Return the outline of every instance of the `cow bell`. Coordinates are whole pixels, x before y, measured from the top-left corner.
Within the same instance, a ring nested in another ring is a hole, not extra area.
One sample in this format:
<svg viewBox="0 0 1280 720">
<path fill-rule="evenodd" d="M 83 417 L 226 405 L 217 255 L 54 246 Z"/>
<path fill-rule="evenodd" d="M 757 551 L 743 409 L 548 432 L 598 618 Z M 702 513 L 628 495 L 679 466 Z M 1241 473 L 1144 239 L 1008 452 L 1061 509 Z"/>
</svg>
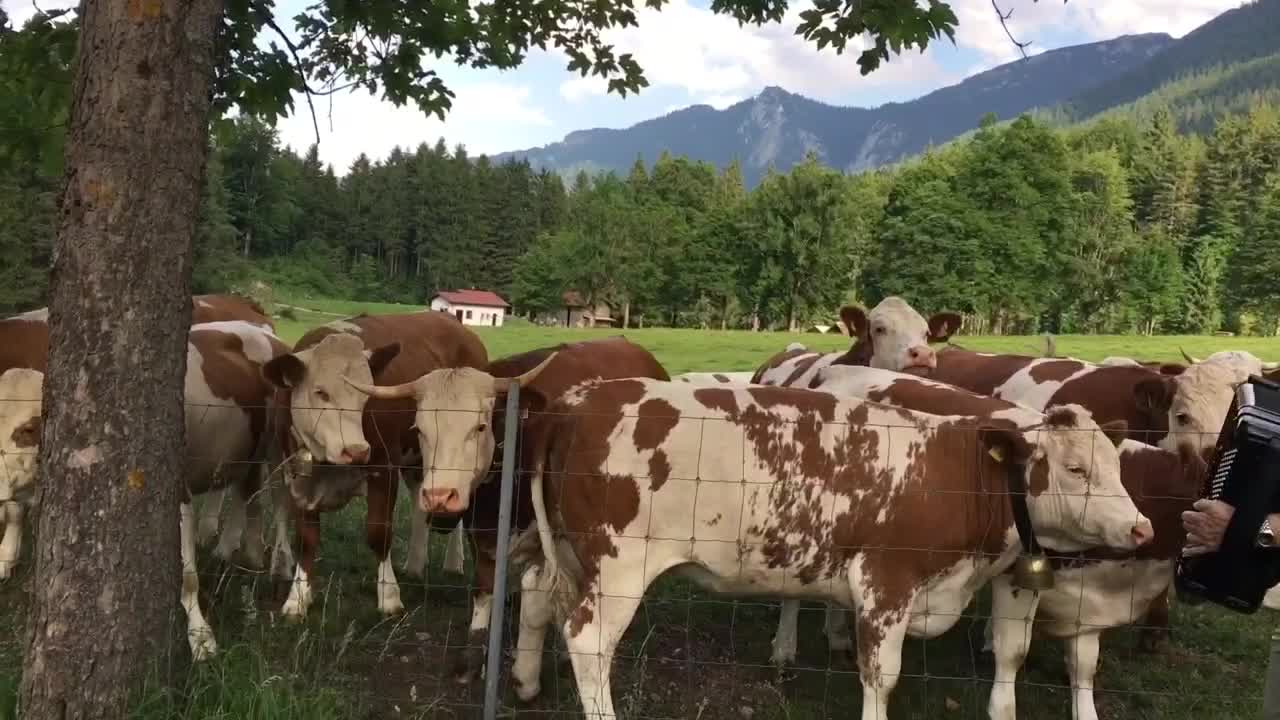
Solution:
<svg viewBox="0 0 1280 720">
<path fill-rule="evenodd" d="M 1015 586 L 1032 591 L 1040 591 L 1052 589 L 1055 585 L 1054 574 L 1047 557 L 1041 554 L 1022 553 L 1015 562 L 1013 582 Z"/>
<path fill-rule="evenodd" d="M 307 477 L 311 476 L 314 461 L 312 453 L 306 448 L 301 448 L 292 457 L 290 464 L 290 469 L 293 475 L 297 477 Z"/>
</svg>

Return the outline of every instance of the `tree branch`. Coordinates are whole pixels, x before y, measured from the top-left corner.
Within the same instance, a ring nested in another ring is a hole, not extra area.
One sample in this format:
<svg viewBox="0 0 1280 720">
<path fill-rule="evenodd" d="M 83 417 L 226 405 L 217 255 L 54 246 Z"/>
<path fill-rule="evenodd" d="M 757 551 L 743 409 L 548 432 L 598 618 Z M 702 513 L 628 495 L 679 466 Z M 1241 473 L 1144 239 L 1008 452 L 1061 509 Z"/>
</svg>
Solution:
<svg viewBox="0 0 1280 720">
<path fill-rule="evenodd" d="M 297 48 L 276 22 L 268 10 L 256 4 L 256 9 L 263 14 L 265 24 L 277 33 L 288 49 L 294 60 L 295 65 L 310 112 L 317 146 L 321 143 L 317 116 L 312 98 L 313 93 L 307 80 Z"/>
<path fill-rule="evenodd" d="M 1032 41 L 1019 41 L 1014 37 L 1007 24 L 1013 13 L 1013 8 L 1007 12 L 1003 12 L 995 0 L 991 0 L 991 4 L 1007 37 L 1018 49 L 1024 59 L 1028 57 L 1026 50 L 1032 43 Z"/>
</svg>

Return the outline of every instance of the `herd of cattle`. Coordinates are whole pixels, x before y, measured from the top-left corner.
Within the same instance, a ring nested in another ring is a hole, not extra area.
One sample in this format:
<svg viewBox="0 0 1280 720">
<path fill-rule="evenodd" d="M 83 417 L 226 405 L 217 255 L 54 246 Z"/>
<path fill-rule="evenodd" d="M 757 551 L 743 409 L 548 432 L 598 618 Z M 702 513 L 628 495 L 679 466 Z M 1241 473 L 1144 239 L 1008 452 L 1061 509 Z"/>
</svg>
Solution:
<svg viewBox="0 0 1280 720">
<path fill-rule="evenodd" d="M 291 583 L 284 616 L 307 615 L 322 517 L 365 495 L 367 540 L 376 560 L 377 607 L 388 616 L 404 611 L 390 553 L 394 509 L 401 481 L 415 499 L 406 573 L 421 578 L 427 562 L 427 529 L 451 533 L 452 568 L 466 537 L 474 557 L 472 633 L 486 634 L 493 600 L 505 394 L 517 383 L 521 410 L 512 551 L 522 596 L 513 675 L 521 699 L 537 696 L 546 630 L 554 621 L 565 639 L 586 714 L 614 717 L 609 673 L 615 649 L 650 584 L 667 570 L 688 577 L 712 592 L 783 600 L 772 660 L 781 666 L 794 660 L 799 602 L 827 602 L 825 632 L 832 650 L 856 652 L 863 689 L 863 718 L 885 718 L 906 637 L 934 637 L 951 628 L 981 588 L 993 593 L 987 640 L 996 662 L 988 713 L 995 719 L 1015 718 L 1014 680 L 1029 648 L 1031 620 L 1066 643 L 1074 719 L 1096 720 L 1092 691 L 1102 630 L 1141 621 L 1150 644 L 1168 632 L 1168 591 L 1183 538 L 1179 515 L 1199 493 L 1236 384 L 1276 369 L 1246 352 L 1226 351 L 1178 365 L 1113 358 L 1100 362 L 971 352 L 946 342 L 961 324 L 953 312 L 926 319 L 900 298 L 887 298 L 869 312 L 850 307 L 840 313 L 854 340 L 846 353 L 819 354 L 794 343 L 750 373 L 690 373 L 672 378 L 648 350 L 619 336 L 548 347 L 491 362 L 482 340 L 450 315 L 436 312 L 355 316 L 310 330 L 290 349 L 260 306 L 233 295 L 194 296 L 185 383 L 188 474 L 181 514 L 182 602 L 196 659 L 216 653 L 216 643 L 198 603 L 195 544 L 218 537 L 215 554 L 263 570 L 266 556 L 259 492 L 275 512 L 271 572 Z M 0 548 L 0 578 L 9 578 L 19 557 L 24 513 L 34 504 L 43 376 L 49 347 L 46 311 L 0 320 L 0 494 L 6 525 Z M 1016 586 L 1011 571 L 1029 532 L 1051 558 L 1055 584 L 1036 593 Z M 473 652 L 458 658 L 459 678 L 476 677 L 483 659 Z M 191 497 L 218 498 L 197 519 Z"/>
</svg>

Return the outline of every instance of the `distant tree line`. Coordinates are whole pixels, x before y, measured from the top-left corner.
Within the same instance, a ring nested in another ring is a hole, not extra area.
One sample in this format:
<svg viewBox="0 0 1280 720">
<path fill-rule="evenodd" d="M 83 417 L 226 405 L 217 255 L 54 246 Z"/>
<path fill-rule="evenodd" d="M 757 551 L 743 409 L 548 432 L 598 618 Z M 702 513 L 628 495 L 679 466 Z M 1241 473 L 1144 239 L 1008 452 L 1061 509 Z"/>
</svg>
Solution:
<svg viewBox="0 0 1280 720">
<path fill-rule="evenodd" d="M 261 279 L 286 294 L 424 303 L 435 290 L 478 286 L 502 293 L 524 314 L 558 309 L 564 291 L 613 304 L 624 323 L 686 327 L 795 328 L 832 321 L 840 304 L 902 294 L 923 312 L 950 309 L 966 314 L 966 332 L 1278 332 L 1280 314 L 1280 112 L 1258 97 L 1241 110 L 1239 101 L 1213 100 L 1218 114 L 1208 134 L 1180 134 L 1200 126 L 1205 106 L 1136 104 L 1132 112 L 1111 113 L 1087 125 L 1056 129 L 1054 117 L 1024 117 L 998 125 L 990 115 L 972 135 L 894 167 L 847 176 L 810 157 L 787 172 L 771 172 L 749 193 L 738 169 L 663 154 L 650 165 L 638 158 L 628 175 L 580 173 L 570 181 L 515 161 L 499 164 L 443 142 L 392 151 L 383 161 L 360 156 L 340 179 L 311 146 L 301 155 L 281 145 L 274 129 L 254 119 L 223 120 L 214 129 L 196 248 L 195 289 L 205 292 L 239 288 Z M 47 57 L 48 33 L 64 31 L 49 23 L 0 36 L 0 313 L 43 305 L 69 88 L 68 57 Z M 1204 79 L 1183 78 L 1183 87 L 1198 87 Z"/>
</svg>

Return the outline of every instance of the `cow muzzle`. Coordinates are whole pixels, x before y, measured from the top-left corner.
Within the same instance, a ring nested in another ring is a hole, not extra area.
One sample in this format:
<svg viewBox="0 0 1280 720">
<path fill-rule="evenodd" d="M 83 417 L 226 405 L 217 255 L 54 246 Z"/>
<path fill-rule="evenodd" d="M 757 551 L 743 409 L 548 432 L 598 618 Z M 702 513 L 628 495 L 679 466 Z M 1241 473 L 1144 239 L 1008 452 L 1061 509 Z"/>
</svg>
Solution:
<svg viewBox="0 0 1280 720">
<path fill-rule="evenodd" d="M 423 512 L 437 514 L 443 513 L 454 514 L 464 511 L 468 505 L 456 488 L 430 488 L 423 486 L 419 494 L 419 504 Z"/>
<path fill-rule="evenodd" d="M 935 352 L 927 346 L 917 346 L 907 349 L 905 356 L 902 372 L 919 376 L 929 376 L 936 367 L 937 363 Z"/>
</svg>

